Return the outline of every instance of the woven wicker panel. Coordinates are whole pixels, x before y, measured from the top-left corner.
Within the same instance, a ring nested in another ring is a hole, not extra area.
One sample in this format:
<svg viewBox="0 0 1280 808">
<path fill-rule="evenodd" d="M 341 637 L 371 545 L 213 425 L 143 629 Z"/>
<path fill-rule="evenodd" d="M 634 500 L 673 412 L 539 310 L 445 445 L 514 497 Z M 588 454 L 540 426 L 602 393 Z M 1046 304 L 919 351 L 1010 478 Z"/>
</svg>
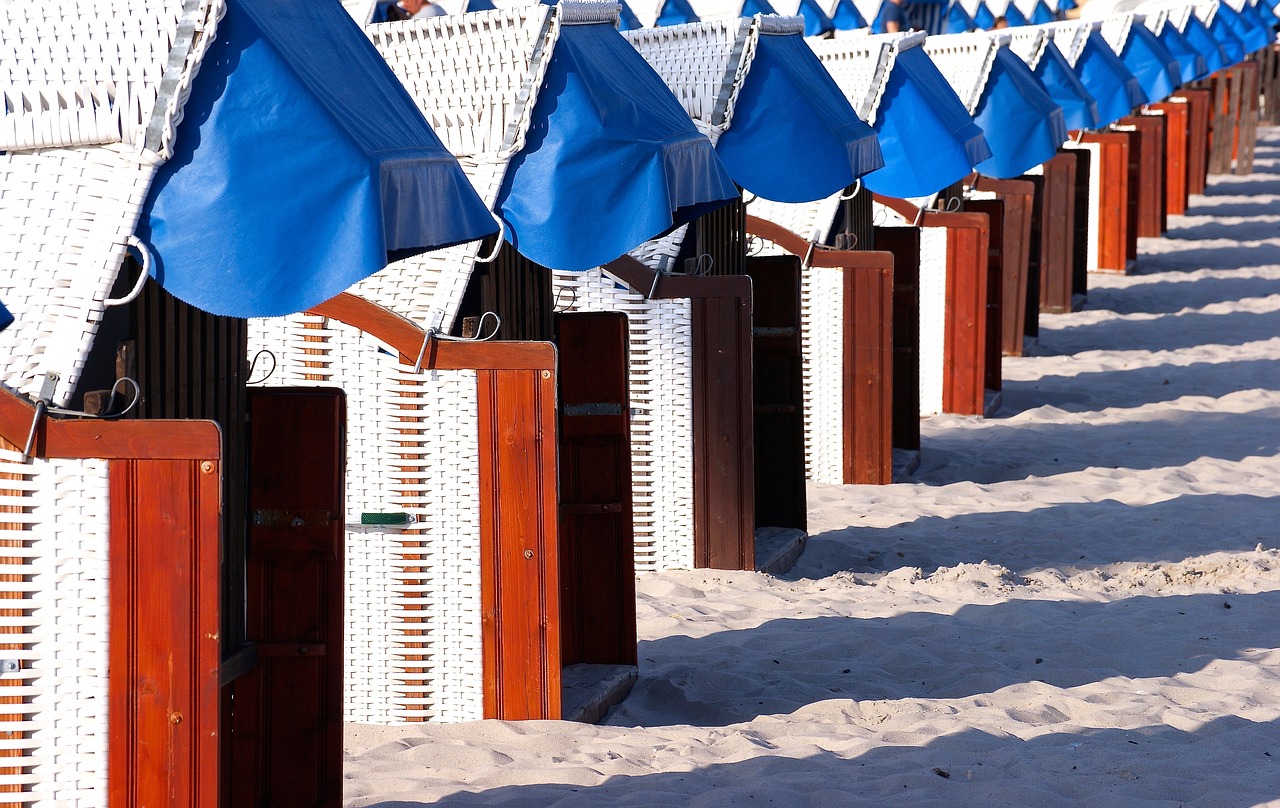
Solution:
<svg viewBox="0 0 1280 808">
<path fill-rule="evenodd" d="M 533 109 L 559 29 L 559 7 L 532 4 L 516 8 L 372 25 L 366 29 L 373 43 L 422 110 L 435 132 L 456 157 L 479 195 L 493 208 L 512 157 L 523 147 Z M 351 291 L 427 327 L 451 328 L 481 246 L 478 241 L 398 261 L 356 285 Z"/>
<path fill-rule="evenodd" d="M 897 54 L 901 50 L 918 46 L 924 42 L 925 34 L 916 32 L 891 34 L 844 37 L 828 40 L 807 40 L 816 54 L 826 67 L 861 119 L 873 125 Z"/>
<path fill-rule="evenodd" d="M 806 478 L 815 482 L 839 485 L 844 482 L 844 288 L 844 273 L 842 269 L 805 267 L 801 276 L 801 312 L 802 383 L 804 400 L 805 466 Z"/>
<path fill-rule="evenodd" d="M 749 204 L 748 213 L 779 225 L 803 238 L 827 244 L 840 206 L 843 191 L 823 199 L 806 203 L 783 203 L 757 198 Z"/>
<path fill-rule="evenodd" d="M 360 330 L 312 314 L 250 321 L 251 353 L 264 348 L 275 354 L 278 368 L 266 383 L 285 386 L 334 386 L 347 394 L 346 543 L 346 636 L 361 638 L 348 646 L 344 720 L 384 724 L 428 720 L 474 720 L 483 716 L 480 617 L 478 419 L 475 371 L 427 371 L 419 373 L 398 361 L 398 353 Z M 406 528 L 360 526 L 361 513 L 408 513 L 415 521 Z"/>
<path fill-rule="evenodd" d="M 107 461 L 36 460 L 24 465 L 15 451 L 0 450 L 0 598 L 6 602 L 1 659 L 16 660 L 21 670 L 0 675 L 0 693 L 7 703 L 0 710 L 6 756 L 0 759 L 0 788 L 23 791 L 0 795 L 0 800 L 44 806 L 105 806 L 107 802 L 108 748 L 109 509 Z"/>
<path fill-rule="evenodd" d="M 635 564 L 638 572 L 693 567 L 693 461 L 692 342 L 690 306 L 688 300 L 647 300 L 599 269 L 581 273 L 553 272 L 559 310 L 572 311 L 625 312 L 629 321 L 629 384 L 631 399 L 631 422 Z"/>
<path fill-rule="evenodd" d="M 168 157 L 172 137 L 198 64 L 213 37 L 217 20 L 226 10 L 221 0 L 103 0 L 92 5 L 91 13 L 69 14 L 59 4 L 15 2 L 0 3 L 0 92 L 5 112 L 0 117 L 0 151 L 94 145 L 121 142 Z"/>
<path fill-rule="evenodd" d="M 923 47 L 959 98 L 963 100 L 970 115 L 976 111 L 1002 39 L 985 32 L 967 33 L 929 36 Z"/>
<path fill-rule="evenodd" d="M 1035 70 L 1049 43 L 1053 41 L 1049 32 L 1045 29 L 1038 26 L 1023 26 L 1006 30 L 1012 52 L 1025 62 L 1030 69 Z"/>
<path fill-rule="evenodd" d="M 1103 37 L 1117 54 L 1121 53 L 1127 41 L 1132 26 L 1135 20 L 1135 14 L 1128 13 L 1112 15 L 1102 20 L 1100 31 Z"/>
<path fill-rule="evenodd" d="M 733 104 L 749 69 L 757 39 L 752 19 L 728 19 L 622 32 L 624 36 L 658 73 L 701 131 L 715 143 L 731 123 Z"/>
<path fill-rule="evenodd" d="M 1069 21 L 1043 26 L 1053 36 L 1055 45 L 1061 52 L 1071 66 L 1075 66 L 1094 26 L 1093 22 Z"/>
</svg>

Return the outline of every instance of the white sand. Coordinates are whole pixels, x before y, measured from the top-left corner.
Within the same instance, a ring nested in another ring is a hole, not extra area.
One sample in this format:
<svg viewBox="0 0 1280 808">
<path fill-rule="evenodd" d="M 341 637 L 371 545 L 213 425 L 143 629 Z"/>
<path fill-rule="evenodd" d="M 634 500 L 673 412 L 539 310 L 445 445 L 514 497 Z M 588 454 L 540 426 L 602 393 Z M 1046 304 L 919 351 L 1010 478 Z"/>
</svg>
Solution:
<svg viewBox="0 0 1280 808">
<path fill-rule="evenodd" d="M 1280 130 L 1262 130 L 1255 175 L 1215 178 L 1187 217 L 1173 217 L 1165 240 L 1143 240 L 1137 276 L 1092 276 L 1087 311 L 1043 318 L 1041 341 L 1027 358 L 1005 360 L 1004 409 L 992 420 L 937 417 L 925 422 L 923 464 L 912 485 L 810 488 L 812 540 L 795 569 L 781 579 L 753 573 L 679 572 L 640 578 L 641 679 L 630 697 L 599 727 L 556 722 L 486 722 L 393 729 L 352 727 L 348 739 L 346 805 L 697 806 L 977 805 L 1224 806 L 1280 802 L 1280 362 Z"/>
</svg>

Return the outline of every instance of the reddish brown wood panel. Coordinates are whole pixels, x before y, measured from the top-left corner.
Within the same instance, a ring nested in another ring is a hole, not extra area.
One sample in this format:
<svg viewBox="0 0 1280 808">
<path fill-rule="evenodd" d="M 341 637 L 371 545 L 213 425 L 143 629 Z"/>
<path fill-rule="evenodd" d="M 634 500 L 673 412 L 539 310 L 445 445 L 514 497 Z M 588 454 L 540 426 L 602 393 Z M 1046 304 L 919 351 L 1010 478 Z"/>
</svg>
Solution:
<svg viewBox="0 0 1280 808">
<path fill-rule="evenodd" d="M 1260 66 L 1258 62 L 1252 59 L 1239 65 L 1240 100 L 1237 115 L 1234 173 L 1241 175 L 1252 173 L 1258 121 Z"/>
<path fill-rule="evenodd" d="M 913 451 L 920 449 L 919 355 L 919 291 L 920 229 L 912 227 L 875 227 L 876 247 L 891 252 L 894 262 L 892 320 L 893 365 L 892 370 L 892 446 Z"/>
<path fill-rule="evenodd" d="M 551 371 L 481 370 L 477 372 L 480 430 L 481 558 L 482 637 L 485 717 L 507 720 L 561 718 L 559 567 L 557 530 L 555 376 Z"/>
<path fill-rule="evenodd" d="M 556 314 L 556 340 L 560 351 L 559 402 L 560 485 L 559 540 L 562 643 L 562 664 L 587 663 L 636 665 L 637 650 L 631 452 L 629 432 L 628 357 L 628 318 L 621 313 Z"/>
<path fill-rule="evenodd" d="M 1184 87 L 1176 95 L 1171 97 L 1171 101 L 1184 101 L 1188 109 L 1188 148 L 1187 155 L 1188 195 L 1204 194 L 1207 180 L 1210 137 L 1212 94 L 1210 90 Z"/>
<path fill-rule="evenodd" d="M 121 806 L 215 806 L 219 804 L 219 537 L 220 463 L 215 455 L 206 460 L 152 459 L 117 459 L 110 462 L 110 614 L 109 802 Z M 146 427 L 140 420 L 129 426 Z"/>
<path fill-rule="evenodd" d="M 1189 200 L 1189 109 L 1186 101 L 1173 100 L 1149 105 L 1150 109 L 1160 112 L 1166 119 L 1165 157 L 1166 161 L 1165 184 L 1165 210 L 1168 215 L 1180 215 L 1185 214 Z"/>
<path fill-rule="evenodd" d="M 805 529 L 807 525 L 804 462 L 804 412 L 800 315 L 801 260 L 794 256 L 765 256 L 748 258 L 747 268 L 755 290 L 753 322 L 756 525 Z M 829 423 L 818 428 L 833 428 Z"/>
<path fill-rule="evenodd" d="M 249 391 L 248 470 L 249 552 L 246 570 L 246 624 L 259 664 L 223 688 L 228 737 L 224 771 L 225 805 L 334 806 L 341 804 L 342 708 L 344 675 L 343 582 L 345 398 L 341 390 L 318 388 L 260 388 Z"/>
<path fill-rule="evenodd" d="M 1165 200 L 1165 177 L 1166 173 L 1165 146 L 1166 142 L 1165 119 L 1162 114 L 1144 114 L 1125 116 L 1118 122 L 1121 126 L 1132 129 L 1131 158 L 1137 165 L 1136 190 L 1136 236 L 1156 238 L 1162 236 L 1166 229 Z"/>
<path fill-rule="evenodd" d="M 1098 243 L 1098 271 L 1124 273 L 1129 269 L 1127 248 L 1130 213 L 1130 173 L 1130 136 L 1123 132 L 1084 133 L 1082 142 L 1100 144 L 1100 153 L 1094 170 L 1100 173 L 1099 232 L 1091 235 Z"/>
<path fill-rule="evenodd" d="M 888 484 L 892 482 L 893 327 L 893 260 L 890 254 L 879 252 L 870 254 L 881 256 L 884 263 L 879 268 L 846 268 L 844 275 L 845 322 L 844 477 L 845 484 Z"/>
<path fill-rule="evenodd" d="M 965 415 L 982 415 L 985 407 L 984 383 L 986 378 L 987 332 L 989 225 L 985 213 L 950 214 L 953 223 L 947 227 L 948 253 L 943 393 L 943 412 Z"/>
<path fill-rule="evenodd" d="M 753 403 L 752 301 L 750 297 L 718 297 L 692 299 L 694 432 L 694 562 L 697 567 L 732 569 L 754 569 L 754 551 L 756 474 Z"/>
<path fill-rule="evenodd" d="M 1080 152 L 1064 150 L 1044 164 L 1041 205 L 1038 227 L 1040 234 L 1040 250 L 1039 307 L 1042 312 L 1068 312 L 1073 307 L 1073 270 L 1075 261 L 1076 231 L 1077 156 Z"/>
</svg>

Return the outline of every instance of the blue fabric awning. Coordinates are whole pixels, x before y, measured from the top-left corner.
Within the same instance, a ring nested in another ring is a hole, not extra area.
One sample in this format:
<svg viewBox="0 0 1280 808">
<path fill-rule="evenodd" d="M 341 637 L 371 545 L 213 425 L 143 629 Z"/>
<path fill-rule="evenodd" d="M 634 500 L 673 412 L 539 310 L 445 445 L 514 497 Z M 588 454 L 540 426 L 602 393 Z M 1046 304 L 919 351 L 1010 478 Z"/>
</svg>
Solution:
<svg viewBox="0 0 1280 808">
<path fill-rule="evenodd" d="M 798 13 L 805 20 L 804 36 L 820 36 L 836 29 L 834 22 L 822 9 L 816 0 L 800 0 Z"/>
<path fill-rule="evenodd" d="M 1175 58 L 1178 62 L 1181 81 L 1185 84 L 1199 79 L 1208 73 L 1206 58 L 1193 47 L 1171 22 L 1166 22 L 1162 27 L 1158 38 Z"/>
<path fill-rule="evenodd" d="M 495 10 L 495 5 L 489 0 L 467 0 L 465 11 L 466 13 Z"/>
<path fill-rule="evenodd" d="M 875 131 L 858 117 L 831 76 L 799 34 L 761 34 L 755 55 L 737 98 L 730 127 L 717 142 L 717 152 L 736 183 L 760 197 L 781 202 L 806 202 L 820 200 L 854 183 L 855 179 L 884 165 Z"/>
<path fill-rule="evenodd" d="M 1250 5 L 1246 2 L 1244 11 L 1237 11 L 1224 1 L 1219 6 L 1218 17 L 1222 18 L 1232 32 L 1242 43 L 1246 54 L 1252 53 L 1265 47 L 1274 39 L 1274 35 L 1270 35 L 1262 24 L 1260 19 L 1250 13 Z"/>
<path fill-rule="evenodd" d="M 655 27 L 675 25 L 701 21 L 698 16 L 686 0 L 664 0 L 655 22 Z"/>
<path fill-rule="evenodd" d="M 968 14 L 960 3 L 953 1 L 948 9 L 944 26 L 943 33 L 966 33 L 974 30 L 975 24 L 973 20 Z"/>
<path fill-rule="evenodd" d="M 1191 13 L 1181 32 L 1184 38 L 1193 48 L 1205 58 L 1207 75 L 1215 72 L 1228 64 L 1226 51 L 1195 13 Z"/>
<path fill-rule="evenodd" d="M 1273 7 L 1267 2 L 1257 2 L 1251 6 L 1258 16 L 1263 25 L 1274 28 L 1275 26 L 1280 25 L 1280 18 Z"/>
<path fill-rule="evenodd" d="M 563 24 L 534 108 L 525 146 L 513 159 L 498 195 L 498 210 L 507 225 L 507 240 L 527 258 L 552 269 L 585 270 L 609 262 L 649 239 L 739 197 L 739 192 L 709 142 L 698 130 L 662 80 L 611 24 Z"/>
<path fill-rule="evenodd" d="M 1070 130 L 1093 129 L 1099 125 L 1099 116 L 1097 104 L 1051 38 L 1047 43 L 1034 72 L 1050 96 L 1062 108 L 1066 127 Z"/>
<path fill-rule="evenodd" d="M 1058 11 L 1064 13 L 1078 7 L 1078 4 L 1073 0 L 1059 0 L 1058 5 Z"/>
<path fill-rule="evenodd" d="M 1099 125 L 1105 126 L 1128 114 L 1136 107 L 1148 101 L 1138 80 L 1125 66 L 1096 29 L 1090 33 L 1074 68 L 1083 85 L 1096 101 L 1099 115 Z"/>
<path fill-rule="evenodd" d="M 1028 25 L 1028 19 L 1013 2 L 1009 2 L 1004 13 L 1004 17 L 1009 27 L 1021 27 Z"/>
<path fill-rule="evenodd" d="M 1208 27 L 1210 32 L 1218 42 L 1222 46 L 1227 66 L 1233 66 L 1243 61 L 1247 52 L 1243 43 L 1230 28 L 1223 11 L 1226 7 L 1226 3 L 1220 3 L 1211 23 Z"/>
<path fill-rule="evenodd" d="M 5 307 L 1 301 L 0 304 L 0 332 L 1 332 L 14 322 L 14 317 Z"/>
<path fill-rule="evenodd" d="M 1039 25 L 1055 22 L 1057 18 L 1054 13 L 1043 0 L 1037 0 L 1035 7 L 1033 9 L 1030 19 L 1030 24 Z"/>
<path fill-rule="evenodd" d="M 996 19 L 994 14 L 989 8 L 985 2 L 979 2 L 973 17 L 974 22 L 977 28 L 984 30 L 990 30 L 994 25 Z"/>
<path fill-rule="evenodd" d="M 982 129 L 993 155 L 975 167 L 981 174 L 1001 179 L 1018 178 L 1032 168 L 1054 157 L 1058 148 L 1069 139 L 1062 109 L 1051 97 L 1023 61 L 1007 47 L 1001 47 L 997 52 L 974 115 L 974 121 Z"/>
<path fill-rule="evenodd" d="M 1180 84 L 1181 73 L 1178 61 L 1145 25 L 1134 20 L 1120 55 L 1121 60 L 1140 83 L 1149 103 L 1162 101 L 1174 92 Z"/>
<path fill-rule="evenodd" d="M 137 228 L 156 254 L 151 273 L 170 294 L 212 313 L 242 317 L 280 315 L 304 310 L 337 294 L 401 257 L 497 233 L 496 223 L 451 154 L 442 145 L 406 91 L 340 3 L 279 0 L 267 6 L 242 0 L 228 0 L 226 15 L 196 77 L 177 132 L 174 156 L 159 169 Z"/>
<path fill-rule="evenodd" d="M 619 30 L 623 31 L 643 28 L 644 26 L 627 3 L 623 0 L 619 0 L 620 7 Z"/>
<path fill-rule="evenodd" d="M 867 23 L 857 8 L 851 0 L 838 0 L 831 18 L 837 30 L 855 30 L 867 27 Z"/>
<path fill-rule="evenodd" d="M 777 15 L 777 12 L 767 0 L 743 0 L 741 8 L 739 12 L 739 17 L 751 17 L 757 14 L 766 14 Z"/>
<path fill-rule="evenodd" d="M 864 185 L 874 192 L 893 197 L 917 197 L 932 194 L 967 176 L 977 164 L 991 157 L 991 151 L 980 128 L 974 123 L 967 110 L 922 47 L 914 46 L 899 51 L 877 111 L 875 125 L 886 166 L 865 176 Z"/>
</svg>

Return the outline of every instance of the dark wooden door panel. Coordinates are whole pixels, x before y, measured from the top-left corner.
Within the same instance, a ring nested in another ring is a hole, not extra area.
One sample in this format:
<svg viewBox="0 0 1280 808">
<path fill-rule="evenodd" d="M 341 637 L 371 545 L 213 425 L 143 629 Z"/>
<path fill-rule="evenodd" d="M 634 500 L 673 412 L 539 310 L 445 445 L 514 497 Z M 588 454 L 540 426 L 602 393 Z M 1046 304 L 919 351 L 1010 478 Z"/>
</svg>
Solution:
<svg viewBox="0 0 1280 808">
<path fill-rule="evenodd" d="M 919 353 L 919 288 L 920 230 L 912 227 L 876 227 L 875 234 L 876 248 L 890 252 L 894 255 L 892 333 L 893 355 L 892 404 L 892 446 L 908 450 L 920 450 Z"/>
<path fill-rule="evenodd" d="M 1010 255 L 1006 248 L 1009 244 L 1008 232 L 1016 226 L 1006 218 L 1006 205 L 1003 199 L 966 200 L 965 210 L 987 214 L 991 229 L 989 238 L 985 342 L 984 373 L 983 385 L 987 389 L 997 391 L 1001 389 L 1001 361 L 1003 342 L 1002 294 L 1006 259 Z M 1025 310 L 1025 302 L 1019 301 L 1020 306 Z M 1019 328 L 1018 335 L 1020 340 L 1021 332 Z"/>
<path fill-rule="evenodd" d="M 560 517 L 561 664 L 636 664 L 636 613 L 628 383 L 628 331 L 626 316 L 618 313 L 556 314 L 556 337 L 560 353 L 560 461 L 559 465 Z"/>
</svg>

